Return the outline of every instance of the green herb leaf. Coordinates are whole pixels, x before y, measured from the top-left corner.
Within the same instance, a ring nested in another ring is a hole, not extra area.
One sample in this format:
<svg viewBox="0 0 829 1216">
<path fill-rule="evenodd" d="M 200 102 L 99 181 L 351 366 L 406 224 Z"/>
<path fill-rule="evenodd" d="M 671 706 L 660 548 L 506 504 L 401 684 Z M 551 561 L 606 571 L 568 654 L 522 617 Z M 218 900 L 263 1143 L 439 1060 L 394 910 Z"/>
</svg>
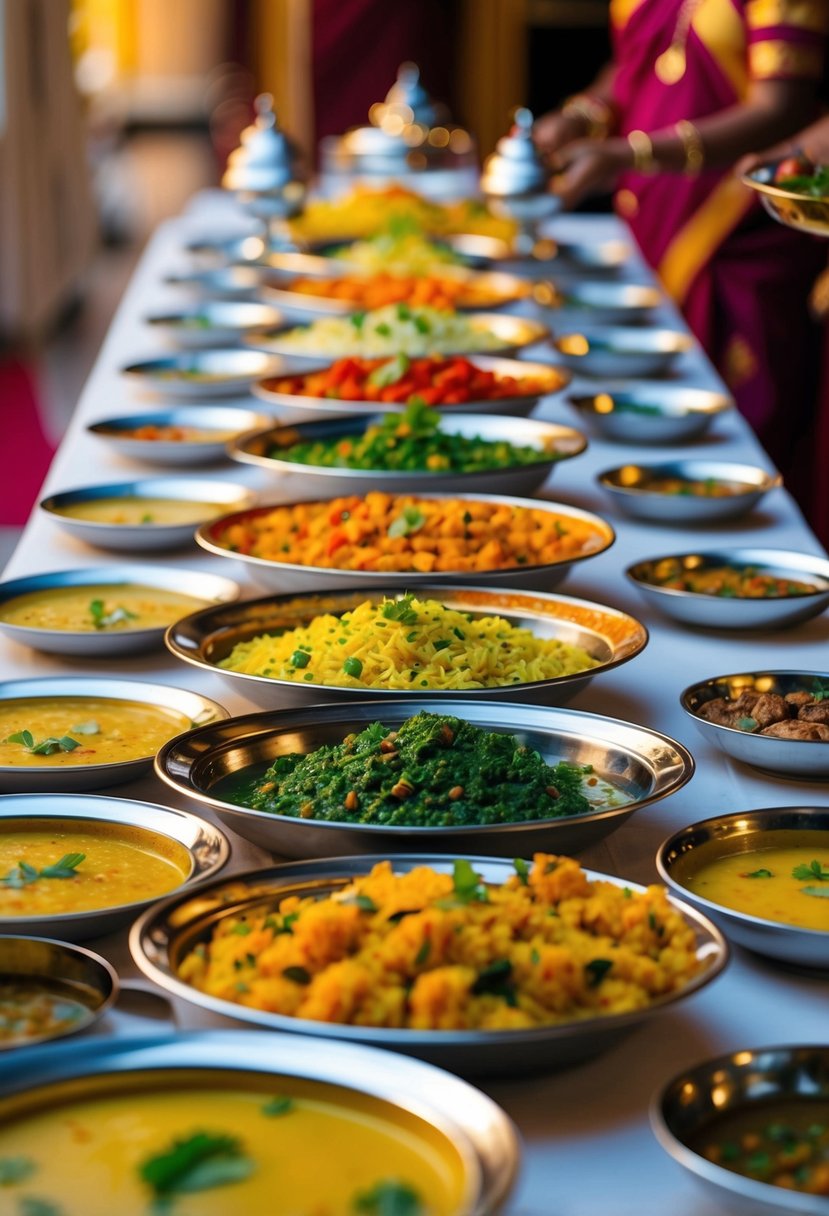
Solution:
<svg viewBox="0 0 829 1216">
<path fill-rule="evenodd" d="M 270 1099 L 261 1107 L 261 1113 L 269 1117 L 281 1117 L 291 1112 L 294 1108 L 294 1101 L 291 1097 L 284 1095 L 280 1095 Z"/>
<path fill-rule="evenodd" d="M 50 1201 L 31 1196 L 24 1196 L 19 1199 L 18 1208 L 19 1216 L 62 1216 L 64 1210 Z"/>
<path fill-rule="evenodd" d="M 235 935 L 242 936 L 247 936 L 252 932 L 252 928 L 246 921 L 238 921 L 232 926 L 230 931 Z"/>
<path fill-rule="evenodd" d="M 393 358 L 381 364 L 370 373 L 365 383 L 373 387 L 382 388 L 388 387 L 400 381 L 409 370 L 411 361 L 405 354 L 398 354 Z"/>
<path fill-rule="evenodd" d="M 510 960 L 502 959 L 494 962 L 480 971 L 470 990 L 473 995 L 491 994 L 502 997 L 513 1008 L 517 1003 L 514 986 L 511 982 L 512 966 Z"/>
<path fill-rule="evenodd" d="M 40 878 L 67 879 L 76 877 L 76 872 L 79 865 L 86 859 L 86 855 L 82 853 L 71 853 L 64 855 L 57 863 L 42 868 L 40 872 Z"/>
<path fill-rule="evenodd" d="M 0 1159 L 0 1186 L 9 1186 L 23 1181 L 30 1177 L 37 1169 L 35 1162 L 28 1158 L 20 1156 Z"/>
<path fill-rule="evenodd" d="M 829 868 L 825 868 L 819 860 L 813 860 L 808 864 L 801 864 L 795 867 L 792 872 L 792 877 L 798 880 L 805 881 L 810 881 L 829 882 Z"/>
<path fill-rule="evenodd" d="M 239 1140 L 231 1136 L 198 1132 L 186 1139 L 175 1141 L 171 1148 L 145 1160 L 139 1167 L 140 1178 L 151 1187 L 157 1198 L 204 1190 L 241 1180 L 249 1176 L 255 1169 L 254 1163 L 244 1155 Z"/>
<path fill-rule="evenodd" d="M 104 612 L 105 606 L 104 601 L 100 599 L 95 599 L 89 602 L 89 611 L 95 629 L 100 630 L 124 621 L 138 619 L 138 615 L 119 605 L 108 614 Z M 151 516 L 146 516 L 141 519 L 141 523 L 151 521 Z"/>
<path fill-rule="evenodd" d="M 351 314 L 350 319 L 352 325 L 358 332 L 362 330 L 366 315 L 365 311 L 359 311 Z"/>
<path fill-rule="evenodd" d="M 821 898 L 829 898 L 829 887 L 816 887 L 808 886 L 800 889 L 802 893 L 811 896 Z"/>
<path fill-rule="evenodd" d="M 417 612 L 412 609 L 413 595 L 409 593 L 397 600 L 388 600 L 383 603 L 382 610 L 382 616 L 387 619 L 394 620 L 406 625 L 411 625 L 418 621 Z"/>
<path fill-rule="evenodd" d="M 393 1181 L 385 1181 L 377 1184 L 371 1191 L 356 1195 L 353 1201 L 353 1211 L 361 1216 L 425 1216 L 426 1209 L 421 1198 L 417 1192 L 407 1185 Z"/>
<path fill-rule="evenodd" d="M 738 729 L 749 733 L 755 731 L 759 724 L 757 720 L 750 716 L 741 716 L 736 723 Z"/>
<path fill-rule="evenodd" d="M 586 978 L 588 987 L 592 988 L 596 987 L 600 984 L 612 967 L 612 960 L 600 958 L 592 960 L 585 965 Z"/>
<path fill-rule="evenodd" d="M 290 966 L 282 970 L 282 975 L 287 979 L 301 985 L 306 985 L 310 984 L 312 978 L 308 970 L 300 966 Z"/>
<path fill-rule="evenodd" d="M 466 859 L 456 859 L 453 865 L 453 887 L 456 900 L 464 904 L 472 902 L 489 902 L 489 894 L 481 878 Z"/>
<path fill-rule="evenodd" d="M 517 874 L 522 885 L 527 886 L 529 881 L 529 877 L 530 869 L 528 864 L 523 858 L 515 858 L 513 861 L 513 866 Z"/>
<path fill-rule="evenodd" d="M 746 873 L 742 876 L 752 879 L 764 879 L 773 877 L 773 872 L 765 868 L 762 868 L 755 871 Z"/>
<path fill-rule="evenodd" d="M 391 538 L 398 538 L 410 535 L 418 531 L 426 522 L 426 517 L 417 507 L 406 507 L 400 515 L 392 521 L 387 530 L 387 535 Z"/>
<path fill-rule="evenodd" d="M 415 957 L 415 964 L 419 966 L 425 963 L 427 960 L 431 951 L 431 941 L 429 938 L 425 938 Z"/>
<path fill-rule="evenodd" d="M 34 737 L 27 729 L 10 735 L 3 741 L 7 743 L 18 743 L 28 749 L 34 747 Z"/>
</svg>

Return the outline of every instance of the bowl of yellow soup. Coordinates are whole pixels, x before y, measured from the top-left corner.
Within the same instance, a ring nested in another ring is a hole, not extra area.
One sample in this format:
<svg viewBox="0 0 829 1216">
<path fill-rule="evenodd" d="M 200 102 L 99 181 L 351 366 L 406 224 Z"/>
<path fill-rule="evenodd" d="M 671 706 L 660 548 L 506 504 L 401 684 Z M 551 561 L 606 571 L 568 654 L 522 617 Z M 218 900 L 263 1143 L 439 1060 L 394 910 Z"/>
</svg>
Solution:
<svg viewBox="0 0 829 1216">
<path fill-rule="evenodd" d="M 118 550 L 157 550 L 180 547 L 192 541 L 196 529 L 199 525 L 251 505 L 255 497 L 246 486 L 219 480 L 209 480 L 186 477 L 167 477 L 84 487 L 52 494 L 41 501 L 40 506 L 61 528 L 77 539 L 99 548 Z"/>
<path fill-rule="evenodd" d="M 194 814 L 145 802 L 85 794 L 35 795 L 0 796 L 0 932 L 23 932 L 75 941 L 110 932 L 128 922 L 146 905 L 217 872 L 226 863 L 231 847 L 222 831 Z"/>
<path fill-rule="evenodd" d="M 229 716 L 220 704 L 187 690 L 141 681 L 100 677 L 51 677 L 0 682 L 0 792 L 18 793 L 87 790 L 131 780 L 149 768 L 158 749 L 173 737 L 203 723 Z"/>
<path fill-rule="evenodd" d="M 211 606 L 234 601 L 240 595 L 238 584 L 221 576 L 158 566 L 112 565 L 101 567 L 58 571 L 22 577 L 0 584 L 0 631 L 12 640 L 47 653 L 101 657 L 139 652 L 161 644 L 165 629 L 183 617 Z"/>
<path fill-rule="evenodd" d="M 717 816 L 686 827 L 664 842 L 657 853 L 657 867 L 663 879 L 676 893 L 716 921 L 731 940 L 749 949 L 787 963 L 829 969 L 829 808 L 803 806 L 761 809 Z"/>
<path fill-rule="evenodd" d="M 410 1216 L 493 1216 L 502 1210 L 517 1174 L 518 1141 L 510 1120 L 488 1097 L 466 1083 L 425 1064 L 370 1049 L 287 1036 L 215 1031 L 141 1039 L 99 1038 L 78 1041 L 71 1052 L 45 1047 L 25 1064 L 13 1055 L 0 1080 L 0 1159 L 20 1163 L 4 1194 L 24 1212 L 27 1199 L 38 1199 L 66 1216 L 142 1216 L 167 1210 L 177 1216 L 298 1216 L 347 1216 L 398 1212 Z"/>
<path fill-rule="evenodd" d="M 4 935 L 0 936 L 0 1057 L 13 1048 L 26 1047 L 88 1029 L 113 1005 L 119 990 L 117 973 L 106 960 L 86 949 L 43 937 Z M 5 1071 L 7 1057 L 2 1066 Z"/>
</svg>

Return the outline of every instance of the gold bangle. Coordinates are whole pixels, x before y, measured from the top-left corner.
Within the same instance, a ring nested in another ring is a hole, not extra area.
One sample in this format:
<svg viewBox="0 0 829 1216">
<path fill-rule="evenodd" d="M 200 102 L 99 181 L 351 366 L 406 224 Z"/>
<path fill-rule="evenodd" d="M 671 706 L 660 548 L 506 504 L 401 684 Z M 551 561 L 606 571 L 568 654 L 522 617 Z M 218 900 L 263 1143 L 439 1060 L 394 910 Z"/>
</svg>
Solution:
<svg viewBox="0 0 829 1216">
<path fill-rule="evenodd" d="M 685 158 L 683 172 L 688 175 L 697 175 L 703 167 L 705 156 L 704 146 L 701 135 L 693 123 L 683 119 L 676 123 L 674 129 L 683 146 Z"/>
<path fill-rule="evenodd" d="M 633 130 L 627 134 L 627 141 L 633 153 L 633 166 L 634 171 L 644 174 L 654 173 L 658 168 L 654 156 L 652 140 L 646 132 L 639 130 Z"/>
<path fill-rule="evenodd" d="M 579 119 L 585 123 L 588 137 L 598 139 L 605 138 L 613 127 L 615 120 L 615 115 L 610 105 L 600 98 L 584 93 L 580 93 L 567 98 L 561 107 L 561 114 L 566 117 Z"/>
</svg>

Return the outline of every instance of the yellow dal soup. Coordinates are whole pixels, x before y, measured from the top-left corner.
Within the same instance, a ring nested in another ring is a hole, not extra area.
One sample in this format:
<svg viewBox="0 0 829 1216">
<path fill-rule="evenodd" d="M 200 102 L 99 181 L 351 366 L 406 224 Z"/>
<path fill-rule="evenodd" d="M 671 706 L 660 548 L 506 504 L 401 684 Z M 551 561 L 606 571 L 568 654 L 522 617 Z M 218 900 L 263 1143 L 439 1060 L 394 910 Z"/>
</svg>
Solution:
<svg viewBox="0 0 829 1216">
<path fill-rule="evenodd" d="M 721 855 L 722 845 L 712 841 L 706 842 L 678 860 L 673 869 L 674 878 L 690 891 L 714 903 L 763 919 L 808 929 L 829 931 L 829 843 L 825 832 L 789 830 L 779 830 L 762 838 L 767 842 L 750 850 Z"/>
<path fill-rule="evenodd" d="M 67 1102 L 39 1100 L 35 1113 L 20 1113 L 21 1102 L 5 1103 L 8 1114 L 0 1131 L 0 1159 L 24 1159 L 29 1167 L 22 1179 L 0 1192 L 0 1211 L 22 1212 L 21 1200 L 30 1196 L 55 1205 L 61 1216 L 144 1216 L 161 1210 L 180 1216 L 344 1216 L 398 1209 L 360 1205 L 360 1197 L 390 1187 L 408 1190 L 419 1202 L 401 1209 L 412 1216 L 453 1216 L 464 1209 L 464 1175 L 461 1155 L 448 1140 L 414 1117 L 397 1119 L 392 1108 L 329 1086 L 313 1085 L 286 1078 L 229 1074 L 233 1088 L 195 1088 L 191 1074 L 177 1073 L 178 1087 L 165 1079 L 166 1090 L 147 1090 L 153 1074 L 144 1075 L 145 1088 L 131 1087 L 125 1096 L 109 1096 L 103 1083 L 84 1079 L 84 1093 L 98 1089 L 97 1096 Z M 199 1136 L 224 1140 L 226 1150 L 202 1158 L 202 1178 L 188 1184 L 187 1169 L 176 1172 L 175 1149 Z"/>
<path fill-rule="evenodd" d="M 0 621 L 13 625 L 39 629 L 90 632 L 117 632 L 166 627 L 182 617 L 207 606 L 208 601 L 167 589 L 149 587 L 138 584 L 91 584 L 41 589 L 17 596 L 0 606 Z"/>
<path fill-rule="evenodd" d="M 190 719 L 183 714 L 147 703 L 109 698 L 56 696 L 52 697 L 10 699 L 0 702 L 0 767 L 57 767 L 121 763 L 152 756 L 168 740 L 191 727 Z M 33 749 L 48 742 L 55 749 L 47 752 Z"/>
<path fill-rule="evenodd" d="M 229 505 L 209 502 L 134 496 L 101 498 L 71 503 L 53 508 L 57 514 L 90 522 L 117 525 L 174 525 L 191 523 L 195 524 L 221 515 L 230 509 Z"/>
<path fill-rule="evenodd" d="M 189 853 L 178 843 L 142 829 L 108 823 L 78 823 L 57 820 L 25 826 L 0 820 L 0 917 L 37 916 L 83 912 L 157 898 L 179 886 L 189 875 L 191 868 Z"/>
</svg>

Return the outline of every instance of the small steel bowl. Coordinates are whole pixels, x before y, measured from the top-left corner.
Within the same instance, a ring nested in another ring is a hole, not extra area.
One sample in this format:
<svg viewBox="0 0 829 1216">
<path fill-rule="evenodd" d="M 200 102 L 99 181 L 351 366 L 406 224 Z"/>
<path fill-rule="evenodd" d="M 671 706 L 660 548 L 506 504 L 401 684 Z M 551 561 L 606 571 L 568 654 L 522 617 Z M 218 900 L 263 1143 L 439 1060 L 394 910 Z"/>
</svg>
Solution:
<svg viewBox="0 0 829 1216">
<path fill-rule="evenodd" d="M 356 302 L 338 297 L 327 297 L 299 291 L 293 289 L 291 279 L 280 285 L 277 279 L 277 285 L 267 285 L 262 288 L 260 295 L 288 317 L 307 320 L 331 316 L 347 316 L 363 310 L 364 306 Z M 477 291 L 488 289 L 492 298 L 485 303 L 464 304 L 461 296 L 454 306 L 456 311 L 497 310 L 513 304 L 527 296 L 531 290 L 525 279 L 503 272 L 491 271 L 478 274 L 469 278 L 469 286 Z M 347 273 L 332 259 L 319 259 L 327 264 L 327 273 L 301 277 L 330 278 L 348 277 Z M 446 277 L 453 277 L 451 266 Z M 362 273 L 361 278 L 370 277 Z"/>
<path fill-rule="evenodd" d="M 680 698 L 681 705 L 693 720 L 701 734 L 732 757 L 761 771 L 807 779 L 821 779 L 829 777 L 829 743 L 766 736 L 711 722 L 699 716 L 698 710 L 706 702 L 721 697 L 736 699 L 743 691 L 754 690 L 785 695 L 790 692 L 815 691 L 824 694 L 829 684 L 829 673 L 789 670 L 768 670 L 719 676 L 695 683 L 684 690 Z"/>
<path fill-rule="evenodd" d="M 296 858 L 340 856 L 372 850 L 393 855 L 416 848 L 424 852 L 474 851 L 500 857 L 530 856 L 539 850 L 563 854 L 579 853 L 610 834 L 638 810 L 676 792 L 692 778 L 693 758 L 680 744 L 652 730 L 594 714 L 488 700 L 462 700 L 453 694 L 435 696 L 347 702 L 247 715 L 178 737 L 158 751 L 156 774 L 180 793 L 211 808 L 226 826 L 274 854 Z M 542 819 L 531 822 L 449 828 L 381 826 L 306 820 L 254 810 L 229 802 L 217 783 L 246 769 L 265 770 L 278 755 L 341 743 L 344 737 L 377 721 L 395 728 L 420 711 L 453 715 L 485 730 L 515 735 L 553 764 L 562 760 L 575 765 L 592 765 L 597 778 L 617 791 L 616 805 L 603 805 L 583 815 Z"/>
<path fill-rule="evenodd" d="M 240 509 L 250 506 L 256 499 L 248 487 L 219 480 L 196 479 L 189 477 L 167 477 L 82 487 L 53 494 L 39 502 L 40 508 L 49 514 L 57 525 L 72 536 L 94 547 L 117 551 L 145 551 L 178 548 L 191 542 L 199 521 L 198 517 L 191 522 L 167 524 L 162 523 L 122 524 L 85 520 L 62 514 L 59 508 L 102 499 L 120 498 L 175 499 L 186 503 L 205 502 L 222 509 Z"/>
<path fill-rule="evenodd" d="M 247 392 L 254 382 L 268 376 L 274 376 L 283 372 L 283 361 L 256 350 L 233 348 L 194 351 L 151 358 L 125 366 L 121 370 L 122 374 L 132 379 L 138 387 L 168 397 L 195 399 L 219 396 L 234 396 Z"/>
<path fill-rule="evenodd" d="M 612 388 L 589 394 L 568 396 L 567 400 L 579 413 L 582 419 L 602 438 L 623 443 L 670 444 L 683 444 L 702 435 L 718 414 L 733 407 L 733 403 L 725 394 L 679 385 L 629 384 L 623 389 Z"/>
<path fill-rule="evenodd" d="M 438 417 L 438 429 L 444 433 L 535 448 L 538 460 L 530 464 L 517 464 L 474 472 L 453 470 L 426 470 L 414 471 L 344 468 L 317 466 L 271 455 L 275 450 L 286 449 L 296 444 L 360 438 L 370 426 L 377 426 L 383 421 L 383 412 L 361 418 L 340 418 L 255 431 L 239 437 L 229 445 L 228 452 L 233 459 L 294 480 L 284 486 L 287 492 L 302 495 L 366 493 L 373 491 L 386 491 L 391 493 L 418 492 L 422 489 L 461 492 L 466 488 L 509 494 L 530 495 L 542 485 L 558 464 L 582 453 L 588 444 L 582 433 L 566 426 L 528 419 L 486 415 L 463 414 L 456 417 L 444 413 Z"/>
<path fill-rule="evenodd" d="M 187 466 L 225 460 L 227 444 L 231 438 L 256 428 L 265 427 L 270 422 L 267 417 L 253 411 L 228 406 L 190 405 L 146 413 L 102 419 L 86 427 L 88 432 L 106 443 L 114 451 L 127 458 L 152 464 Z M 144 439 L 135 437 L 131 432 L 147 426 L 193 428 L 205 434 L 198 439 Z"/>
<path fill-rule="evenodd" d="M 774 184 L 776 165 L 763 165 L 741 177 L 742 183 L 757 193 L 767 213 L 778 222 L 795 230 L 824 238 L 829 236 L 829 197 L 820 198 L 795 192 Z"/>
<path fill-rule="evenodd" d="M 107 960 L 87 949 L 60 941 L 36 936 L 2 935 L 0 939 L 0 998 L 4 984 L 19 982 L 31 983 L 69 997 L 86 1007 L 88 1016 L 66 1026 L 18 1043 L 0 1043 L 0 1054 L 3 1058 L 2 1074 L 4 1078 L 8 1075 L 10 1061 L 7 1053 L 64 1038 L 87 1030 L 102 1018 L 115 1002 L 120 991 L 117 973 Z M 77 1043 L 67 1053 L 71 1057 L 78 1049 Z"/>
<path fill-rule="evenodd" d="M 294 1018 L 262 1011 L 212 997 L 178 978 L 176 969 L 180 959 L 197 941 L 206 939 L 219 921 L 247 909 L 275 906 L 290 894 L 326 896 L 366 873 L 385 855 L 372 855 L 337 859 L 295 862 L 203 884 L 196 896 L 177 896 L 157 904 L 136 921 L 130 933 L 130 952 L 141 971 L 166 991 L 231 1023 L 239 1023 L 342 1042 L 361 1043 L 414 1055 L 464 1074 L 510 1075 L 571 1066 L 605 1051 L 634 1027 L 692 995 L 722 971 L 729 950 L 718 929 L 692 907 L 670 898 L 694 930 L 702 971 L 679 991 L 654 1001 L 648 1008 L 528 1029 L 442 1031 L 380 1028 Z M 405 873 L 421 865 L 451 874 L 454 857 L 406 854 L 393 857 L 394 872 Z M 511 861 L 480 857 L 467 858 L 486 883 L 502 883 L 515 872 Z M 587 869 L 587 877 L 643 892 L 643 886 Z"/>
<path fill-rule="evenodd" d="M 269 304 L 250 301 L 207 301 L 198 306 L 184 310 L 150 315 L 144 318 L 145 323 L 179 348 L 203 348 L 237 343 L 243 337 L 273 328 L 283 322 L 282 314 Z"/>
<path fill-rule="evenodd" d="M 467 264 L 476 268 L 503 267 L 518 275 L 534 276 L 541 270 L 557 269 L 562 263 L 592 274 L 616 274 L 630 257 L 632 247 L 622 240 L 612 239 L 593 241 L 559 241 L 551 234 L 541 235 L 528 255 L 518 256 L 509 243 L 499 238 L 465 233 L 445 236 L 445 243 L 463 257 Z"/>
<path fill-rule="evenodd" d="M 692 348 L 693 341 L 690 335 L 682 331 L 654 328 L 620 327 L 585 327 L 579 330 L 559 335 L 551 340 L 551 344 L 568 367 L 575 372 L 597 377 L 651 377 L 663 375 L 670 371 L 678 358 Z"/>
<path fill-rule="evenodd" d="M 215 874 L 224 866 L 230 855 L 230 844 L 223 832 L 211 823 L 192 813 L 156 804 L 117 797 L 47 793 L 0 796 L 0 840 L 7 832 L 22 831 L 52 825 L 55 830 L 94 830 L 95 825 L 121 825 L 149 845 L 158 840 L 180 846 L 189 855 L 190 871 L 174 891 L 180 892 Z M 55 936 L 66 941 L 81 941 L 112 932 L 130 923 L 137 913 L 156 901 L 154 897 L 90 911 L 31 916 L 0 916 L 0 933 L 23 932 L 40 936 Z"/>
<path fill-rule="evenodd" d="M 526 500 L 500 495 L 464 493 L 461 501 L 484 502 L 529 507 L 589 524 L 595 533 L 594 546 L 572 558 L 537 566 L 520 566 L 494 570 L 463 572 L 455 571 L 422 573 L 418 572 L 359 571 L 286 563 L 233 552 L 219 543 L 216 539 L 227 526 L 251 518 L 251 511 L 237 512 L 201 526 L 196 533 L 197 543 L 208 552 L 236 561 L 247 576 L 266 587 L 283 592 L 309 592 L 327 590 L 347 590 L 404 587 L 416 592 L 420 587 L 444 582 L 473 585 L 483 578 L 496 588 L 505 586 L 548 590 L 563 580 L 573 565 L 603 553 L 615 542 L 615 532 L 605 520 L 591 513 L 545 500 Z M 421 493 L 419 499 L 458 498 L 455 494 Z M 291 506 L 285 503 L 254 508 L 252 513 L 265 514 L 279 506 Z"/>
<path fill-rule="evenodd" d="M 72 1048 L 48 1047 L 4 1059 L 0 1088 L 0 1121 L 5 1122 L 50 1110 L 57 1098 L 122 1098 L 148 1090 L 192 1093 L 192 1119 L 198 1127 L 200 1087 L 260 1090 L 266 1099 L 281 1090 L 294 1090 L 378 1120 L 381 1126 L 424 1142 L 424 1150 L 446 1160 L 448 1169 L 461 1169 L 466 1199 L 452 1216 L 495 1216 L 502 1211 L 518 1174 L 521 1147 L 512 1122 L 489 1097 L 458 1078 L 417 1061 L 359 1046 L 291 1034 L 262 1036 L 252 1031 L 206 1031 L 138 1037 L 95 1037 L 75 1043 Z"/>
<path fill-rule="evenodd" d="M 180 273 L 173 273 L 165 276 L 164 281 L 166 285 L 187 290 L 204 297 L 211 297 L 218 300 L 227 299 L 249 300 L 256 297 L 267 276 L 266 269 L 252 260 L 243 263 L 220 266 Z"/>
<path fill-rule="evenodd" d="M 165 567 L 130 565 L 110 565 L 102 567 L 65 570 L 27 576 L 0 583 L 0 609 L 18 597 L 33 592 L 59 588 L 110 585 L 114 588 L 126 584 L 176 591 L 214 604 L 230 602 L 239 598 L 240 590 L 237 584 L 221 576 Z M 71 656 L 83 655 L 101 658 L 144 651 L 162 644 L 166 626 L 109 631 L 105 629 L 63 630 L 8 623 L 0 619 L 0 631 L 13 641 L 43 652 Z"/>
<path fill-rule="evenodd" d="M 778 807 L 719 815 L 691 825 L 674 834 L 661 845 L 655 858 L 660 878 L 679 896 L 716 922 L 731 941 L 757 953 L 791 964 L 812 968 L 829 969 L 829 933 L 762 918 L 703 897 L 683 882 L 684 860 L 703 849 L 707 858 L 742 855 L 763 847 L 773 847 L 775 834 L 794 832 L 820 834 L 829 842 L 829 808 L 801 807 Z M 827 848 L 824 843 L 818 847 L 823 854 Z"/>
<path fill-rule="evenodd" d="M 489 356 L 469 356 L 469 361 L 476 367 L 502 378 L 530 379 L 541 386 L 539 390 L 515 396 L 491 400 L 480 400 L 435 407 L 450 416 L 457 414 L 492 414 L 515 417 L 529 415 L 542 397 L 563 390 L 570 382 L 572 375 L 568 370 L 547 364 Z M 332 398 L 303 396 L 275 390 L 273 384 L 284 383 L 284 376 L 258 381 L 252 388 L 253 394 L 269 406 L 276 407 L 283 418 L 285 411 L 300 411 L 310 420 L 325 420 L 332 416 L 377 414 L 378 403 L 374 401 L 343 401 Z M 407 408 L 403 404 L 383 402 L 382 407 L 385 412 L 402 412 Z"/>
<path fill-rule="evenodd" d="M 267 252 L 267 244 L 263 237 L 251 234 L 246 236 L 242 235 L 220 238 L 197 238 L 186 243 L 184 249 L 197 265 L 205 269 L 220 268 L 229 264 L 255 262 L 263 258 Z"/>
<path fill-rule="evenodd" d="M 829 1101 L 829 1048 L 823 1045 L 766 1047 L 739 1051 L 704 1062 L 681 1073 L 653 1098 L 650 1108 L 651 1127 L 662 1148 L 698 1182 L 719 1209 L 743 1216 L 826 1216 L 827 1198 L 786 1189 L 746 1177 L 712 1162 L 691 1146 L 709 1129 L 715 1129 L 722 1118 L 756 1109 L 758 1122 L 765 1122 L 770 1103 L 802 1099 L 807 1110 L 818 1101 L 824 1109 Z"/>
<path fill-rule="evenodd" d="M 553 238 L 558 258 L 563 262 L 570 263 L 580 270 L 589 272 L 616 273 L 630 259 L 632 251 L 630 244 L 620 239 L 609 239 L 597 241 L 560 241 Z"/>
<path fill-rule="evenodd" d="M 510 700 L 561 703 L 583 688 L 592 678 L 636 656 L 647 645 L 648 633 L 636 619 L 614 609 L 574 598 L 542 593 L 499 592 L 473 586 L 427 585 L 419 588 L 420 599 L 436 599 L 446 606 L 474 617 L 497 615 L 539 637 L 552 638 L 581 647 L 599 661 L 599 667 L 534 683 L 503 685 L 471 690 L 412 690 L 343 686 L 291 681 L 224 670 L 217 665 L 237 644 L 267 632 L 276 632 L 305 625 L 324 612 L 338 615 L 368 601 L 377 603 L 396 594 L 387 587 L 300 596 L 271 596 L 232 606 L 220 606 L 189 615 L 169 628 L 164 639 L 171 652 L 178 658 L 216 676 L 236 691 L 242 690 L 250 700 L 265 707 L 317 704 L 323 701 L 351 701 L 409 698 L 414 702 L 444 697 L 499 700 L 508 694 Z"/>
<path fill-rule="evenodd" d="M 622 326 L 643 324 L 665 299 L 656 286 L 618 282 L 578 280 L 571 283 L 550 284 L 541 282 L 533 287 L 533 299 L 542 308 L 560 308 L 568 312 L 568 322 L 579 314 L 588 326 Z"/>
<path fill-rule="evenodd" d="M 666 555 L 633 563 L 625 572 L 648 603 L 673 619 L 691 626 L 725 629 L 778 629 L 788 627 L 822 613 L 829 602 L 829 560 L 806 553 L 762 548 L 736 548 L 732 549 Z M 763 598 L 727 597 L 673 589 L 658 585 L 653 581 L 657 568 L 664 562 L 676 562 L 686 571 L 725 566 L 751 568 L 760 573 L 814 584 L 817 589 L 807 594 Z"/>
<path fill-rule="evenodd" d="M 630 464 L 607 470 L 597 476 L 597 482 L 623 512 L 632 517 L 671 526 L 678 524 L 705 525 L 740 516 L 752 510 L 768 491 L 782 485 L 782 477 L 755 466 L 711 460 L 682 460 L 656 464 Z M 674 478 L 737 485 L 741 491 L 721 497 L 679 492 L 673 493 L 652 489 L 652 482 L 665 478 Z"/>
<path fill-rule="evenodd" d="M 49 677 L 0 682 L 0 703 L 24 699 L 97 698 L 145 703 L 177 713 L 190 720 L 191 726 L 229 717 L 223 706 L 200 694 L 160 684 L 109 677 Z M 133 780 L 152 767 L 153 755 L 147 755 L 134 760 L 65 766 L 30 766 L 0 765 L 0 792 L 26 793 L 86 791 Z"/>
<path fill-rule="evenodd" d="M 547 326 L 538 321 L 515 315 L 484 312 L 471 312 L 465 315 L 468 324 L 473 330 L 491 333 L 497 339 L 498 345 L 484 353 L 508 355 L 536 344 L 548 337 L 549 331 Z M 292 330 L 303 327 L 288 326 L 244 339 L 245 345 L 272 355 L 288 357 L 297 366 L 319 365 L 333 357 L 362 357 L 362 348 L 358 340 L 352 349 L 335 356 L 324 350 L 313 351 L 307 348 L 297 349 L 287 336 Z M 468 350 L 434 350 L 433 353 L 469 355 Z M 480 352 L 472 352 L 477 356 Z"/>
</svg>

